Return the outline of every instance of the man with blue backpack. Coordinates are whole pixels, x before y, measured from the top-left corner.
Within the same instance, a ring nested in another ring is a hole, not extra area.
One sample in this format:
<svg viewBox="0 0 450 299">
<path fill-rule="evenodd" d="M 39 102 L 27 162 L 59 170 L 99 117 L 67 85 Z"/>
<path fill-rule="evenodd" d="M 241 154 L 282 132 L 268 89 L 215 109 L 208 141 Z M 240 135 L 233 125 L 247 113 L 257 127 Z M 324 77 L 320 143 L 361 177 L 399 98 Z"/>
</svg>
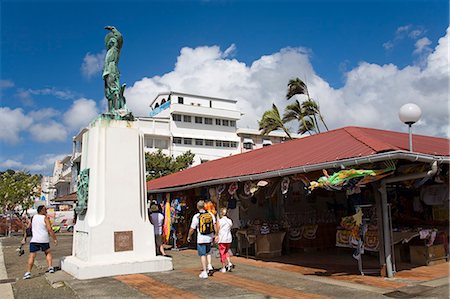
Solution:
<svg viewBox="0 0 450 299">
<path fill-rule="evenodd" d="M 191 241 L 191 237 L 195 230 L 197 230 L 197 247 L 198 255 L 200 256 L 203 270 L 199 275 L 200 278 L 204 279 L 208 278 L 208 275 L 211 275 L 214 269 L 211 264 L 211 244 L 217 234 L 216 221 L 215 216 L 211 213 L 205 210 L 204 206 L 205 204 L 203 200 L 200 200 L 197 204 L 197 208 L 199 212 L 193 216 L 190 228 L 187 239 L 188 243 Z"/>
</svg>

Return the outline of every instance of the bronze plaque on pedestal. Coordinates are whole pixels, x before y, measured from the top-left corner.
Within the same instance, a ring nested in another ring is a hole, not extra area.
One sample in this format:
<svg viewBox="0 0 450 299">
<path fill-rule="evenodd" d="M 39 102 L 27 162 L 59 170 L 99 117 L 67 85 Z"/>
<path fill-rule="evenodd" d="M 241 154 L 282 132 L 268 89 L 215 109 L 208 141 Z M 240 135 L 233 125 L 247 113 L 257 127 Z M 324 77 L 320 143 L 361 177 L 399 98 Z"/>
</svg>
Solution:
<svg viewBox="0 0 450 299">
<path fill-rule="evenodd" d="M 132 251 L 133 249 L 133 232 L 131 231 L 123 231 L 121 232 L 114 232 L 114 248 L 115 252 L 126 251 Z"/>
</svg>

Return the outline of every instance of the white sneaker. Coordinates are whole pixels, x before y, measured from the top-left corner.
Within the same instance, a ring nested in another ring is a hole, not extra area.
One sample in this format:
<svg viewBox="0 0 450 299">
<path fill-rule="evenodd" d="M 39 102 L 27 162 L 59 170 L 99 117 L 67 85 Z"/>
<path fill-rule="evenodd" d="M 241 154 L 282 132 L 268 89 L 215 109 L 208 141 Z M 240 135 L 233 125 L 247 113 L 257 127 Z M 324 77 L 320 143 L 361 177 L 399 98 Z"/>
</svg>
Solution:
<svg viewBox="0 0 450 299">
<path fill-rule="evenodd" d="M 212 265 L 210 264 L 208 264 L 207 269 L 209 271 L 213 271 L 214 269 Z"/>
<path fill-rule="evenodd" d="M 48 273 L 55 273 L 55 271 L 53 267 L 49 267 L 48 269 Z"/>
<path fill-rule="evenodd" d="M 202 271 L 199 275 L 199 278 L 205 279 L 208 278 L 208 273 L 206 271 Z"/>
<path fill-rule="evenodd" d="M 220 272 L 224 273 L 227 272 L 227 269 L 224 267 L 220 269 Z"/>
<path fill-rule="evenodd" d="M 235 266 L 233 265 L 235 264 L 230 264 L 232 263 L 228 264 L 226 267 L 226 270 L 230 272 L 232 271 L 232 268 L 233 270 Z"/>
<path fill-rule="evenodd" d="M 31 273 L 30 272 L 26 272 L 23 277 L 24 281 L 26 279 L 30 279 L 31 277 Z"/>
</svg>

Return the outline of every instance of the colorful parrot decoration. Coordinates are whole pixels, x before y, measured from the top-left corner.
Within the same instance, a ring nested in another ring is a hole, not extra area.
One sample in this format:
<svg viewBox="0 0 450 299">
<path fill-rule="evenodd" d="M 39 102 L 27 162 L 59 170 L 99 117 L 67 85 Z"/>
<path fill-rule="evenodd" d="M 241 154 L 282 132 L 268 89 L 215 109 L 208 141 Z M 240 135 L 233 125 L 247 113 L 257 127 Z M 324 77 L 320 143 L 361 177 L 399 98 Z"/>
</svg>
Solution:
<svg viewBox="0 0 450 299">
<path fill-rule="evenodd" d="M 324 176 L 320 177 L 317 181 L 311 181 L 308 189 L 313 190 L 316 188 L 323 188 L 327 190 L 341 190 L 350 189 L 366 184 L 376 181 L 382 178 L 392 174 L 396 168 L 394 163 L 390 161 L 386 163 L 386 168 L 378 170 L 351 169 L 347 169 L 336 172 L 330 176 L 325 169 L 323 170 Z"/>
</svg>

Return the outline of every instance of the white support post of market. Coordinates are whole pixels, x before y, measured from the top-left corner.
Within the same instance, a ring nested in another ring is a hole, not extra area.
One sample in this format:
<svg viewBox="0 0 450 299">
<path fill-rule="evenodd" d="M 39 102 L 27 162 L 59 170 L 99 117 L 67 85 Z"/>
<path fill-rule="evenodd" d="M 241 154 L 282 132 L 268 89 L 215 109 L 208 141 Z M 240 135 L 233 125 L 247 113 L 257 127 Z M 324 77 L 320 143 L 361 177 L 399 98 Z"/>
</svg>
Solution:
<svg viewBox="0 0 450 299">
<path fill-rule="evenodd" d="M 427 177 L 431 177 L 435 175 L 438 169 L 437 162 L 438 161 L 434 161 L 431 166 L 431 168 L 428 172 L 424 172 L 415 174 L 411 174 L 400 176 L 392 177 L 385 179 L 381 181 L 381 186 L 379 190 L 381 194 L 381 198 L 383 230 L 383 238 L 386 267 L 386 272 L 388 277 L 393 277 L 394 275 L 392 261 L 392 253 L 391 236 L 392 232 L 390 228 L 389 221 L 386 186 L 388 183 L 399 182 L 409 180 L 413 180 Z"/>
<path fill-rule="evenodd" d="M 384 180 L 381 182 L 381 186 L 379 190 L 381 194 L 382 219 L 383 235 L 383 247 L 385 260 L 386 270 L 386 275 L 390 278 L 394 276 L 392 262 L 391 238 L 391 234 L 389 222 L 388 211 L 387 196 L 386 187 L 386 183 Z"/>
</svg>

